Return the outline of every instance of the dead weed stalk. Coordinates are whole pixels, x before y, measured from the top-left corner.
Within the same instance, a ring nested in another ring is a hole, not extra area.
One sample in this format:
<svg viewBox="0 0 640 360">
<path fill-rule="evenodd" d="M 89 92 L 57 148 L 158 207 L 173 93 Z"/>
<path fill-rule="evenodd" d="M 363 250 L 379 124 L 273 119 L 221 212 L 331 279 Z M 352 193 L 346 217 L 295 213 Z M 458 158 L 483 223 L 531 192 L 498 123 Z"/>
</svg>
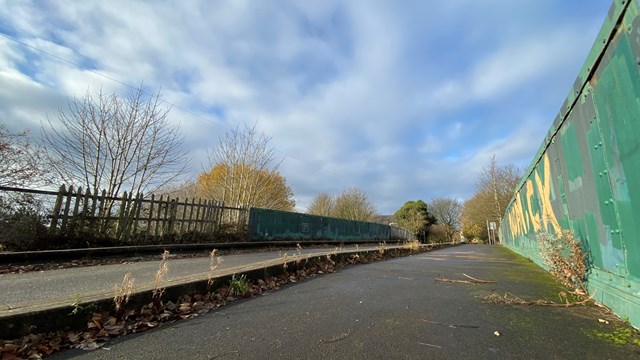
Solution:
<svg viewBox="0 0 640 360">
<path fill-rule="evenodd" d="M 485 284 L 496 283 L 496 281 L 490 280 L 483 280 L 475 278 L 463 273 L 462 275 L 469 279 L 469 280 L 448 279 L 446 278 L 439 277 L 434 279 L 434 281 L 439 282 L 455 283 L 472 284 Z"/>
<path fill-rule="evenodd" d="M 114 287 L 114 297 L 113 299 L 115 307 L 116 313 L 119 314 L 124 305 L 128 302 L 130 297 L 133 292 L 134 288 L 134 281 L 135 279 L 131 277 L 131 273 L 127 272 L 124 276 L 122 283 L 120 285 L 116 284 Z"/>
<path fill-rule="evenodd" d="M 296 249 L 295 260 L 296 266 L 300 266 L 299 265 L 301 261 L 301 256 L 302 256 L 301 252 L 302 248 L 300 244 L 298 244 L 300 243 L 296 244 Z"/>
<path fill-rule="evenodd" d="M 380 255 L 384 255 L 384 254 L 386 247 L 386 242 L 381 242 L 383 243 L 379 243 L 378 250 L 380 254 Z"/>
<path fill-rule="evenodd" d="M 538 238 L 543 261 L 548 268 L 550 273 L 565 286 L 575 289 L 575 294 L 579 296 L 585 296 L 588 292 L 584 283 L 587 271 L 587 258 L 582 248 L 581 242 L 576 239 L 572 231 L 562 230 L 559 234 L 539 233 Z"/>
<path fill-rule="evenodd" d="M 216 256 L 217 249 L 213 249 L 210 253 L 209 258 L 210 256 L 209 270 L 208 275 L 207 288 L 209 291 L 213 283 L 213 279 L 216 269 L 222 264 L 223 260 L 221 256 Z"/>
<path fill-rule="evenodd" d="M 283 262 L 283 270 L 286 274 L 288 267 L 289 257 L 288 253 L 285 252 L 281 257 L 281 258 Z"/>
<path fill-rule="evenodd" d="M 125 275 L 122 285 L 117 285 L 114 300 L 119 311 L 117 314 L 109 311 L 94 314 L 85 327 L 45 333 L 29 334 L 13 339 L 0 339 L 0 359 L 37 359 L 68 348 L 81 348 L 87 350 L 99 349 L 108 339 L 127 334 L 139 332 L 158 327 L 163 324 L 185 319 L 191 319 L 237 300 L 236 290 L 244 297 L 257 296 L 280 289 L 287 284 L 323 274 L 334 272 L 338 266 L 365 263 L 382 259 L 376 251 L 346 258 L 331 260 L 331 254 L 327 254 L 327 260 L 320 256 L 308 266 L 290 273 L 284 273 L 277 276 L 266 276 L 262 279 L 257 279 L 255 283 L 250 283 L 236 276 L 236 284 L 223 284 L 213 292 L 202 294 L 184 294 L 176 298 L 170 299 L 163 306 L 160 301 L 135 307 L 131 304 L 125 311 L 123 307 L 133 292 L 133 280 L 129 274 Z M 334 338 L 323 340 L 322 344 L 340 341 L 350 336 L 351 330 Z M 388 251 L 384 258 L 396 257 L 407 252 Z M 165 270 L 163 275 L 158 277 L 161 281 L 169 267 L 161 266 Z M 229 292 L 236 285 L 241 288 L 233 289 L 234 295 Z M 245 284 L 250 292 L 244 293 Z M 164 259 L 165 265 L 169 254 Z M 450 324 L 459 327 L 462 325 Z"/>
<path fill-rule="evenodd" d="M 418 251 L 420 248 L 420 242 L 417 240 L 413 240 L 405 242 L 405 248 L 411 251 Z"/>
<path fill-rule="evenodd" d="M 559 295 L 561 303 L 557 303 L 552 301 L 540 299 L 532 301 L 528 301 L 508 292 L 503 295 L 493 291 L 492 294 L 480 296 L 483 301 L 499 304 L 516 305 L 543 306 L 554 307 L 570 307 L 583 305 L 590 301 L 595 293 L 591 296 L 580 301 L 572 302 L 568 300 L 566 293 L 561 292 Z"/>
<path fill-rule="evenodd" d="M 154 280 L 153 296 L 154 302 L 159 301 L 164 291 L 164 286 L 163 288 L 162 283 L 165 277 L 169 270 L 168 260 L 170 255 L 168 250 L 165 250 L 162 255 L 162 259 L 160 263 L 159 268 L 155 275 Z"/>
</svg>

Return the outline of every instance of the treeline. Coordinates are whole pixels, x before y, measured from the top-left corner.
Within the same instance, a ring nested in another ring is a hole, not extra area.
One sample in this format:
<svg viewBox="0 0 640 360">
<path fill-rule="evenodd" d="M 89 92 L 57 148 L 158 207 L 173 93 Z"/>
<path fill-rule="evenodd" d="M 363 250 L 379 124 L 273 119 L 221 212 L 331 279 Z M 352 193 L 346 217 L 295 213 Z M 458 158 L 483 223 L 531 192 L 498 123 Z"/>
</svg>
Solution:
<svg viewBox="0 0 640 360">
<path fill-rule="evenodd" d="M 333 217 L 351 220 L 366 221 L 370 222 L 375 220 L 376 213 L 376 209 L 374 205 L 368 198 L 365 192 L 358 188 L 352 187 L 344 190 L 340 195 L 333 196 L 326 193 L 321 193 L 315 196 L 308 207 L 307 213 L 314 215 Z"/>
<path fill-rule="evenodd" d="M 465 201 L 461 215 L 461 228 L 463 236 L 468 239 L 478 239 L 482 241 L 487 242 L 489 238 L 489 232 L 488 225 L 492 222 L 496 224 L 495 239 L 499 241 L 497 228 L 499 228 L 507 206 L 514 194 L 515 190 L 523 175 L 523 170 L 511 164 L 502 165 L 498 163 L 495 154 L 480 173 L 473 196 Z"/>
<path fill-rule="evenodd" d="M 409 230 L 420 240 L 433 243 L 464 241 L 489 242 L 489 234 L 493 240 L 499 241 L 498 229 L 507 206 L 522 176 L 523 171 L 512 164 L 500 165 L 494 155 L 477 176 L 476 188 L 472 196 L 464 201 L 451 197 L 435 197 L 427 203 L 422 200 L 408 201 L 391 216 L 376 215 L 376 210 L 363 191 L 356 188 L 350 188 L 335 197 L 324 192 L 315 196 L 306 211 L 310 214 L 345 218 L 354 220 L 373 221 L 387 224 L 391 223 Z M 496 225 L 495 229 L 489 230 L 491 222 Z"/>
<path fill-rule="evenodd" d="M 278 171 L 279 160 L 270 144 L 270 139 L 256 130 L 255 126 L 239 126 L 228 132 L 208 149 L 208 162 L 202 172 L 195 178 L 186 178 L 191 172 L 190 155 L 185 150 L 184 137 L 178 124 L 169 120 L 169 109 L 159 94 L 150 95 L 141 87 L 123 96 L 105 93 L 101 90 L 69 99 L 67 107 L 60 110 L 56 117 L 44 120 L 40 139 L 31 138 L 27 131 L 13 132 L 0 123 L 0 186 L 20 188 L 58 188 L 61 184 L 109 199 L 117 198 L 125 192 L 135 199 L 156 195 L 171 195 L 173 199 L 205 198 L 205 203 L 215 203 L 228 208 L 243 208 L 257 207 L 292 211 L 295 206 L 292 190 Z M 52 215 L 53 203 L 30 192 L 0 191 L 0 246 L 19 238 L 32 239 L 41 236 Z M 115 209 L 115 202 L 110 201 L 103 212 L 109 216 L 115 211 L 122 212 L 121 208 Z"/>
<path fill-rule="evenodd" d="M 107 198 L 116 198 L 126 192 L 135 198 L 145 198 L 152 194 L 169 196 L 173 199 L 205 199 L 233 208 L 261 208 L 288 211 L 293 211 L 296 205 L 292 189 L 278 170 L 281 160 L 270 143 L 271 139 L 258 131 L 255 126 L 239 126 L 227 132 L 207 150 L 207 161 L 202 172 L 193 178 L 186 178 L 185 174 L 191 174 L 190 154 L 185 151 L 184 137 L 178 125 L 169 119 L 169 110 L 159 93 L 150 95 L 140 87 L 123 96 L 113 93 L 87 91 L 83 96 L 69 99 L 67 107 L 60 110 L 56 117 L 43 121 L 41 139 L 30 138 L 28 132 L 12 132 L 5 126 L 0 124 L 0 186 L 27 188 L 58 187 L 62 184 Z M 29 228 L 26 238 L 46 224 L 51 205 L 29 193 L 0 192 L 0 234 L 14 234 L 17 228 Z M 376 208 L 361 189 L 349 188 L 341 195 L 334 197 L 326 195 L 323 214 L 353 220 L 371 220 L 376 214 Z M 2 228 L 11 228 L 12 232 L 3 232 Z M 111 213 L 113 202 L 106 212 Z M 15 226 L 26 223 L 30 226 Z"/>
<path fill-rule="evenodd" d="M 229 131 L 208 149 L 208 161 L 203 171 L 194 178 L 184 178 L 191 171 L 190 156 L 185 150 L 184 139 L 178 125 L 169 120 L 169 111 L 159 94 L 149 95 L 141 87 L 124 96 L 89 91 L 83 96 L 70 99 L 66 108 L 60 110 L 56 118 L 43 122 L 41 141 L 33 141 L 27 132 L 12 132 L 0 123 L 0 186 L 25 187 L 30 188 L 64 184 L 84 189 L 96 194 L 105 190 L 108 197 L 116 197 L 126 190 L 131 194 L 167 194 L 177 198 L 205 198 L 232 207 L 246 208 L 253 207 L 289 211 L 296 209 L 293 191 L 278 170 L 281 161 L 267 136 L 257 131 L 255 126 L 239 126 Z M 500 166 L 494 156 L 480 174 L 475 194 L 462 203 L 457 199 L 445 197 L 432 199 L 428 204 L 421 200 L 407 202 L 387 221 L 412 230 L 419 237 L 451 241 L 461 238 L 487 240 L 487 222 L 499 222 L 523 172 L 511 165 Z M 308 213 L 352 220 L 376 221 L 377 211 L 365 192 L 357 188 L 348 188 L 338 195 L 318 194 L 309 205 Z M 11 196 L 0 193 L 0 226 L 14 220 L 14 215 L 35 216 L 42 213 L 43 204 L 29 195 Z"/>
<path fill-rule="evenodd" d="M 82 97 L 70 99 L 67 108 L 61 110 L 55 119 L 48 118 L 42 125 L 42 136 L 40 140 L 30 139 L 27 132 L 12 132 L 5 126 L 0 124 L 0 186 L 26 187 L 30 188 L 64 184 L 96 193 L 106 190 L 106 196 L 116 197 L 125 191 L 135 194 L 168 193 L 179 193 L 186 197 L 203 197 L 235 207 L 261 207 L 282 210 L 293 210 L 295 206 L 292 190 L 277 170 L 279 163 L 268 137 L 259 133 L 254 126 L 237 127 L 226 134 L 208 150 L 209 160 L 205 170 L 195 179 L 184 179 L 191 169 L 190 156 L 185 150 L 184 137 L 177 125 L 168 119 L 169 110 L 159 94 L 150 96 L 141 87 L 124 96 L 89 91 Z"/>
</svg>

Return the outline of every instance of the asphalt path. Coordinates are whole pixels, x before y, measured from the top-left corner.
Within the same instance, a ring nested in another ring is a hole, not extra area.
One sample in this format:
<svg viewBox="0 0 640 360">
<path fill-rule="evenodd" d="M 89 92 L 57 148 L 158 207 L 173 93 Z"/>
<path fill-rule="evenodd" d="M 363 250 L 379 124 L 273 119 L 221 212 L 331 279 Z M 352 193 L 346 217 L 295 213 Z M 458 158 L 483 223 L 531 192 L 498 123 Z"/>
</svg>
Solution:
<svg viewBox="0 0 640 360">
<path fill-rule="evenodd" d="M 533 264 L 502 247 L 466 245 L 387 261 L 349 267 L 339 271 L 289 286 L 277 292 L 239 302 L 188 321 L 181 321 L 147 332 L 118 338 L 106 343 L 102 349 L 89 352 L 73 350 L 54 355 L 55 359 L 349 359 L 640 359 L 640 347 L 615 345 L 597 336 L 597 332 L 612 332 L 612 326 L 597 321 L 606 315 L 600 308 L 593 306 L 563 308 L 505 304 L 487 301 L 481 297 L 495 292 L 508 292 L 529 300 L 543 299 L 557 300 L 562 287 L 553 282 L 549 275 Z M 497 282 L 490 284 L 471 284 L 439 282 L 434 278 L 467 279 L 463 274 Z"/>
<path fill-rule="evenodd" d="M 112 290 L 115 285 L 121 283 L 125 274 L 130 273 L 135 280 L 136 287 L 148 284 L 152 284 L 160 264 L 160 260 L 155 261 L 132 262 L 120 264 L 61 269 L 17 274 L 0 274 L 0 315 L 2 310 L 17 309 L 33 304 L 41 304 L 65 302 L 71 304 L 88 295 Z M 169 259 L 169 270 L 164 280 L 169 281 L 200 274 L 205 275 L 209 272 L 210 257 L 197 257 L 195 258 Z M 215 271 L 219 271 L 275 259 L 283 259 L 285 254 L 292 257 L 299 252 L 295 250 L 243 254 L 239 255 L 227 255 L 222 257 L 222 262 Z M 324 248 L 303 249 L 298 253 L 305 254 L 336 250 L 336 247 Z M 365 249 L 376 248 L 371 246 L 360 246 L 359 249 Z M 343 250 L 352 249 L 356 247 L 344 246 Z"/>
</svg>

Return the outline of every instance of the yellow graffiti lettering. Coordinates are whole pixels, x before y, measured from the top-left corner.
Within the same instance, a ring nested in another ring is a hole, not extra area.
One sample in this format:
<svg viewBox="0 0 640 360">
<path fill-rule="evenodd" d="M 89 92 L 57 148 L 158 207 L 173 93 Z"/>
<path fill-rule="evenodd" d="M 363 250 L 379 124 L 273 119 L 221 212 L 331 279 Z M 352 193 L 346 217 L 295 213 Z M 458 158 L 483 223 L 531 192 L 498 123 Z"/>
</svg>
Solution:
<svg viewBox="0 0 640 360">
<path fill-rule="evenodd" d="M 536 184 L 536 188 L 534 191 L 534 185 L 531 180 L 527 181 L 527 216 L 530 220 L 533 227 L 534 232 L 538 232 L 541 227 L 541 222 L 538 214 L 534 213 L 532 204 L 534 196 L 540 194 L 538 183 L 539 177 L 537 171 L 535 172 Z"/>
<path fill-rule="evenodd" d="M 515 197 L 512 208 L 509 215 L 509 222 L 511 234 L 513 238 L 517 237 L 517 236 L 526 234 L 529 230 L 527 219 L 524 215 L 522 193 L 518 192 Z"/>
<path fill-rule="evenodd" d="M 514 202 L 509 210 L 508 220 L 512 239 L 528 234 L 532 229 L 534 233 L 541 230 L 550 231 L 552 228 L 557 234 L 561 229 L 551 205 L 551 194 L 552 190 L 550 162 L 546 154 L 542 160 L 542 173 L 544 180 L 543 181 L 538 170 L 534 171 L 533 178 L 527 180 L 524 187 L 516 193 Z M 536 197 L 539 199 L 540 211 L 534 211 L 532 205 Z M 524 190 L 525 194 L 521 194 Z"/>
<path fill-rule="evenodd" d="M 543 161 L 543 165 L 544 183 L 540 178 L 540 177 L 536 172 L 536 184 L 539 190 L 541 205 L 541 217 L 543 220 L 544 228 L 547 232 L 550 230 L 549 225 L 553 228 L 554 232 L 559 233 L 561 229 L 551 205 L 551 176 L 550 163 L 547 155 L 545 154 Z"/>
<path fill-rule="evenodd" d="M 522 219 L 521 213 L 522 215 L 520 193 L 516 193 L 514 202 L 512 203 L 512 207 L 508 215 L 509 229 L 511 233 L 511 238 L 517 237 L 517 235 L 522 234 L 522 227 L 521 223 Z"/>
</svg>

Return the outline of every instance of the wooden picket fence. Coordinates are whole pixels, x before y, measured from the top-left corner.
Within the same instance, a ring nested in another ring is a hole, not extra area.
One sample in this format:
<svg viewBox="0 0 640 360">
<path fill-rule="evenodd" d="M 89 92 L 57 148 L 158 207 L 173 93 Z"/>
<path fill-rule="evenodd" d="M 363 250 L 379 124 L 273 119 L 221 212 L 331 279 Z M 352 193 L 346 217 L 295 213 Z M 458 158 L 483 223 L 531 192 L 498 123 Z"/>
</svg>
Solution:
<svg viewBox="0 0 640 360">
<path fill-rule="evenodd" d="M 125 243 L 134 240 L 138 243 L 144 243 L 152 239 L 170 236 L 179 237 L 196 234 L 205 237 L 213 235 L 220 231 L 222 227 L 235 227 L 241 230 L 248 222 L 248 208 L 226 207 L 220 202 L 201 198 L 183 199 L 175 198 L 165 195 L 144 197 L 143 194 L 124 193 L 121 197 L 107 196 L 105 189 L 100 193 L 93 193 L 88 189 L 68 187 L 62 185 L 57 192 L 2 187 L 0 190 L 55 196 L 52 212 L 46 216 L 50 219 L 49 232 L 55 235 L 70 236 L 89 234 L 112 238 Z"/>
</svg>

